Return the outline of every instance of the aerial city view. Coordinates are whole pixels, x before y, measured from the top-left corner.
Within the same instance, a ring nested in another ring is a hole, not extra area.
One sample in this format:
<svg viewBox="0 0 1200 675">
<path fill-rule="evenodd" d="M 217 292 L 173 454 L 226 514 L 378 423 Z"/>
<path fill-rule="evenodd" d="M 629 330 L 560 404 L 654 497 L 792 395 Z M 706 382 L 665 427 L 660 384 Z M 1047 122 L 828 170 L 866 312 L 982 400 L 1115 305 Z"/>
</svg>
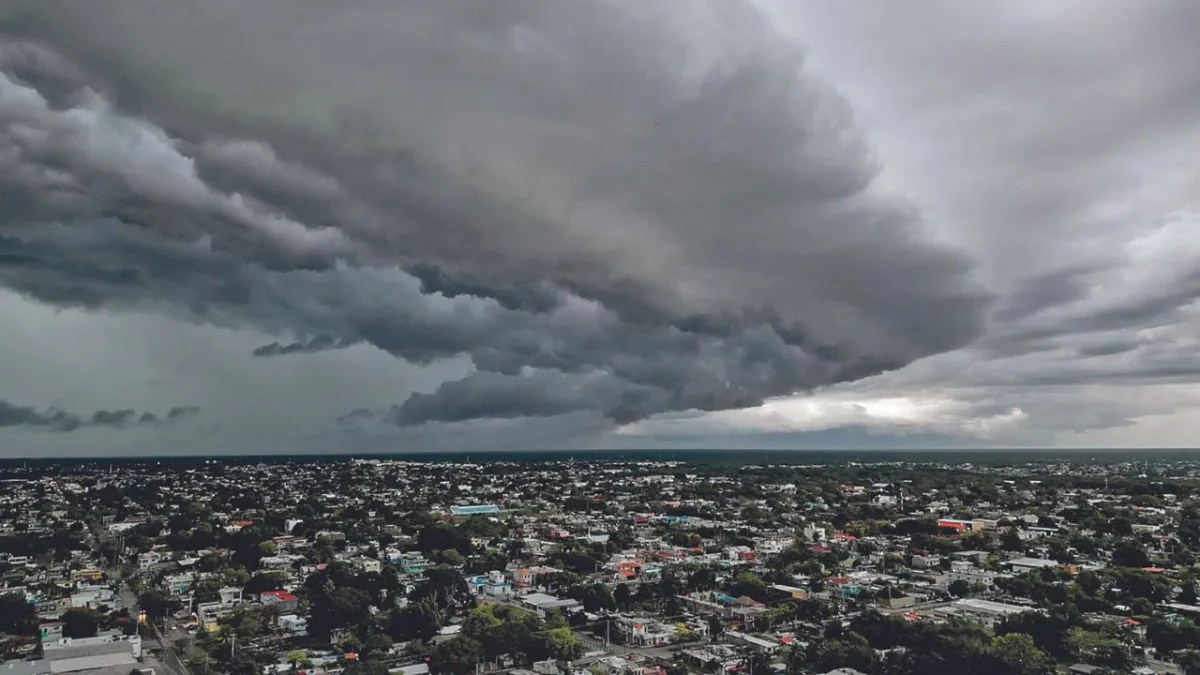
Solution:
<svg viewBox="0 0 1200 675">
<path fill-rule="evenodd" d="M 1200 675 L 1200 1 L 1183 0 L 0 0 L 0 675 Z"/>
</svg>

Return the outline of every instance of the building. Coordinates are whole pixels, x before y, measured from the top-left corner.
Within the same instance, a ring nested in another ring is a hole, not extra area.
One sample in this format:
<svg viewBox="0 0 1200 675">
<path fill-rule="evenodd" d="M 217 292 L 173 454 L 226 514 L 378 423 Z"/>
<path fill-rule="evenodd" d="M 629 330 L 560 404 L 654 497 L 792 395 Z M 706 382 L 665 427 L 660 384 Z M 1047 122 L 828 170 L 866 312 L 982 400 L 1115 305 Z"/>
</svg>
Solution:
<svg viewBox="0 0 1200 675">
<path fill-rule="evenodd" d="M 451 514 L 455 516 L 488 515 L 500 513 L 500 509 L 497 505 L 491 504 L 478 504 L 474 505 L 451 506 Z"/>
<path fill-rule="evenodd" d="M 1003 564 L 1016 572 L 1032 571 L 1049 567 L 1055 567 L 1059 565 L 1057 561 L 1048 559 L 1030 558 L 1023 557 L 1014 559 L 1004 562 Z"/>
<path fill-rule="evenodd" d="M 278 617 L 277 624 L 280 628 L 295 635 L 303 635 L 307 634 L 307 620 L 295 614 L 286 614 Z"/>
<path fill-rule="evenodd" d="M 186 594 L 191 588 L 195 580 L 194 574 L 181 574 L 179 575 L 168 575 L 163 578 L 162 584 L 165 590 L 173 596 L 180 596 Z"/>
<path fill-rule="evenodd" d="M 715 614 L 726 619 L 732 619 L 745 622 L 752 619 L 766 609 L 763 605 L 745 597 L 741 598 L 735 598 L 726 594 L 709 592 L 696 592 L 678 596 L 687 608 L 694 613 L 702 615 L 710 615 Z"/>
<path fill-rule="evenodd" d="M 227 616 L 232 613 L 231 607 L 223 605 L 219 602 L 198 603 L 196 610 L 199 628 L 206 631 L 217 629 L 219 619 Z"/>
<path fill-rule="evenodd" d="M 389 552 L 388 557 L 389 563 L 395 565 L 408 574 L 420 574 L 432 564 L 421 552 L 409 552 L 401 553 L 397 552 L 394 556 Z"/>
<path fill-rule="evenodd" d="M 669 645 L 675 631 L 669 627 L 654 619 L 643 617 L 619 617 L 616 622 L 617 631 L 625 640 L 627 644 L 639 647 L 659 647 Z"/>
<path fill-rule="evenodd" d="M 742 632 L 729 630 L 724 633 L 725 639 L 734 644 L 745 646 L 749 648 L 756 653 L 761 654 L 772 654 L 778 650 L 780 646 L 779 643 Z"/>
<path fill-rule="evenodd" d="M 937 524 L 939 528 L 963 532 L 975 532 L 987 530 L 996 527 L 996 521 L 979 519 L 969 520 L 947 518 L 938 520 Z"/>
<path fill-rule="evenodd" d="M 1038 611 L 1036 608 L 973 598 L 967 598 L 953 602 L 948 606 L 935 609 L 932 613 L 946 618 L 953 617 L 965 618 L 979 622 L 989 627 L 1010 616 L 1031 611 Z"/>
<path fill-rule="evenodd" d="M 468 579 L 468 584 L 478 596 L 485 596 L 497 598 L 504 598 L 511 597 L 513 593 L 512 585 L 503 572 L 494 570 L 485 575 L 481 575 Z"/>
<path fill-rule="evenodd" d="M 236 587 L 224 587 L 219 590 L 220 603 L 226 606 L 230 606 L 242 602 L 242 588 L 234 586 Z"/>
<path fill-rule="evenodd" d="M 141 637 L 135 634 L 127 636 L 118 631 L 111 633 L 88 638 L 63 638 L 42 644 L 44 660 L 47 664 L 48 672 L 54 675 L 86 671 L 103 671 L 104 675 L 126 675 L 138 666 L 138 660 L 142 654 Z"/>
<path fill-rule="evenodd" d="M 298 607 L 298 597 L 291 593 L 283 590 L 275 590 L 271 591 L 266 591 L 259 594 L 260 601 L 264 606 L 273 607 L 281 614 L 294 613 Z"/>
<path fill-rule="evenodd" d="M 556 610 L 564 614 L 582 608 L 582 604 L 575 599 L 562 599 L 543 593 L 531 593 L 521 597 L 520 602 L 524 606 L 536 612 L 544 618 L 547 611 Z"/>
</svg>

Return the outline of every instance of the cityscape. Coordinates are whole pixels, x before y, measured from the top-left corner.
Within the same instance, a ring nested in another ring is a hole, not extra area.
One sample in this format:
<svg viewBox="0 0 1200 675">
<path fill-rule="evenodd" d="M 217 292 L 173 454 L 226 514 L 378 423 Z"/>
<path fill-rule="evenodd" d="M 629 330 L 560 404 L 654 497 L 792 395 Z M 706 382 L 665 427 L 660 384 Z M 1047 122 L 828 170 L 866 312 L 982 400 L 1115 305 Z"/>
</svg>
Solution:
<svg viewBox="0 0 1200 675">
<path fill-rule="evenodd" d="M 1200 0 L 0 0 L 0 675 L 1200 675 Z"/>
<path fill-rule="evenodd" d="M 514 675 L 865 674 L 968 672 L 1007 674 L 1195 673 L 1200 666 L 1196 557 L 1200 547 L 1200 460 L 1093 459 L 1030 461 L 994 453 L 971 462 L 858 461 L 830 456 L 824 463 L 715 463 L 685 459 L 579 460 L 561 453 L 535 460 L 469 459 L 208 460 L 10 463 L 0 473 L 0 625 L 5 675 L 237 674 L 374 675 L 509 673 Z"/>
</svg>

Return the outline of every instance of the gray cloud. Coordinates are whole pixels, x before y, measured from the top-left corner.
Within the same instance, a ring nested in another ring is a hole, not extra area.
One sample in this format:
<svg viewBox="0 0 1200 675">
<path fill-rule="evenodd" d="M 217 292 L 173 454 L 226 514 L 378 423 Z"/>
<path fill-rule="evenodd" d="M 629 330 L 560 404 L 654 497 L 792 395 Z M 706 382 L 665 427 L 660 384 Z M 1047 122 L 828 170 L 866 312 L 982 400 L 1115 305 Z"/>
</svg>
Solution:
<svg viewBox="0 0 1200 675">
<path fill-rule="evenodd" d="M 0 399 L 0 427 L 21 427 L 46 431 L 69 432 L 90 428 L 113 428 L 117 429 L 157 427 L 182 421 L 199 414 L 199 407 L 174 407 L 162 419 L 150 412 L 139 413 L 133 409 L 111 410 L 98 410 L 90 415 L 82 415 L 53 408 L 40 410 L 30 406 L 22 406 Z"/>
<path fill-rule="evenodd" d="M 309 353 L 345 347 L 350 345 L 331 336 L 325 335 L 319 335 L 302 342 L 294 342 L 286 344 L 275 342 L 258 347 L 253 352 L 254 356 L 264 357 L 279 356 L 294 354 Z"/>
<path fill-rule="evenodd" d="M 694 14 L 618 2 L 564 6 L 517 2 L 482 11 L 473 3 L 377 3 L 349 13 L 312 3 L 265 3 L 253 7 L 215 2 L 183 8 L 143 3 L 59 13 L 51 3 L 17 3 L 22 11 L 0 12 L 0 30 L 23 38 L 0 46 L 0 188 L 15 197 L 0 208 L 0 282 L 42 303 L 162 312 L 188 320 L 267 331 L 282 338 L 255 351 L 260 357 L 308 353 L 364 342 L 416 364 L 467 354 L 479 372 L 399 404 L 389 419 L 400 424 L 597 411 L 620 423 L 671 410 L 727 408 L 859 378 L 966 344 L 979 333 L 989 296 L 972 280 L 970 258 L 932 238 L 915 209 L 875 189 L 876 166 L 845 102 L 825 82 L 809 76 L 800 53 L 746 4 L 696 3 Z"/>
<path fill-rule="evenodd" d="M 1194 148 L 1200 146 L 1200 63 L 1192 34 L 1197 6 L 1170 2 L 1022 5 L 868 3 L 867 9 L 809 4 L 705 1 L 548 3 L 368 2 L 336 10 L 310 0 L 172 5 L 142 0 L 100 7 L 18 0 L 0 5 L 0 285 L 44 306 L 84 308 L 92 317 L 164 315 L 237 339 L 247 358 L 237 367 L 273 375 L 341 357 L 399 359 L 395 394 L 324 395 L 332 424 L 328 443 L 484 447 L 499 442 L 553 446 L 627 444 L 626 422 L 695 439 L 683 426 L 720 437 L 724 411 L 809 391 L 826 396 L 938 403 L 938 416 L 918 406 L 893 424 L 871 407 L 870 427 L 849 434 L 978 434 L 1011 443 L 1051 443 L 1099 429 L 1125 430 L 1200 404 L 1197 393 L 1200 274 Z M 128 426 L 160 424 L 171 416 L 115 410 L 63 419 Z M 297 377 L 288 390 L 318 408 L 327 377 Z M 166 364 L 190 358 L 186 346 L 155 345 Z M 6 390 L 12 400 L 55 400 L 55 393 Z M 780 436 L 819 443 L 837 431 Z M 745 427 L 746 444 L 774 438 Z M 270 443 L 265 430 L 242 446 Z M 827 429 L 819 421 L 784 428 Z"/>
<path fill-rule="evenodd" d="M 200 410 L 199 406 L 178 406 L 170 408 L 166 416 L 166 420 L 179 420 L 194 417 L 199 414 Z"/>
</svg>

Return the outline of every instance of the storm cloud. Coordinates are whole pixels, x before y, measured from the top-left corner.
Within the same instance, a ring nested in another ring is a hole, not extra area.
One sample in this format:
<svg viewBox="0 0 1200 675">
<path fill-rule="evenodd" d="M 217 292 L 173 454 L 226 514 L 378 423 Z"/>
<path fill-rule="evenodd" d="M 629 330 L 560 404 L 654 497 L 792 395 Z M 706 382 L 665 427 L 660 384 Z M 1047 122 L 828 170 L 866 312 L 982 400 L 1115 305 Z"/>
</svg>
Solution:
<svg viewBox="0 0 1200 675">
<path fill-rule="evenodd" d="M 498 442 L 596 446 L 718 442 L 781 445 L 836 433 L 1020 444 L 1096 441 L 1099 431 L 1140 429 L 1199 407 L 1200 177 L 1200 56 L 1192 33 L 1200 14 L 1188 3 L 854 3 L 764 3 L 753 0 L 431 2 L 371 1 L 336 7 L 312 0 L 91 3 L 0 0 L 0 300 L 131 325 L 170 323 L 169 339 L 140 342 L 149 364 L 137 381 L 169 383 L 210 415 L 219 405 L 245 429 L 239 448 L 307 443 L 309 448 L 488 445 Z M 172 414 L 133 413 L 165 395 L 159 389 L 71 400 L 80 427 L 166 424 Z M 0 395 L 15 402 L 64 400 L 29 371 L 0 367 Z M 10 406 L 49 421 L 58 412 Z M 19 338 L 40 355 L 42 335 Z"/>
<path fill-rule="evenodd" d="M 71 7 L 19 2 L 0 22 L 9 37 L 0 48 L 0 187 L 9 195 L 0 232 L 0 282 L 40 302 L 97 309 L 165 312 L 188 320 L 265 331 L 285 338 L 254 350 L 257 356 L 300 355 L 364 342 L 417 364 L 466 354 L 478 372 L 402 402 L 388 418 L 400 424 L 596 411 L 622 423 L 673 410 L 739 407 L 900 367 L 915 359 L 962 346 L 979 334 L 989 295 L 972 279 L 970 258 L 933 238 L 913 207 L 873 187 L 876 168 L 847 103 L 828 84 L 807 74 L 803 54 L 748 5 L 698 2 L 695 15 L 631 3 L 506 3 L 481 11 L 476 3 L 375 3 L 350 12 L 315 3 L 207 4 L 184 8 L 137 2 L 115 8 Z M 192 38 L 217 22 L 224 27 L 200 43 Z M 170 68 L 187 63 L 188 77 L 168 77 Z"/>
<path fill-rule="evenodd" d="M 82 415 L 53 408 L 40 409 L 19 405 L 0 399 L 0 427 L 19 427 L 58 432 L 70 432 L 88 428 L 110 428 L 115 429 L 138 428 L 152 428 L 183 421 L 199 414 L 199 408 L 190 406 L 171 408 L 162 418 L 150 412 L 140 413 L 132 409 L 110 410 L 98 410 L 89 415 Z"/>
</svg>

